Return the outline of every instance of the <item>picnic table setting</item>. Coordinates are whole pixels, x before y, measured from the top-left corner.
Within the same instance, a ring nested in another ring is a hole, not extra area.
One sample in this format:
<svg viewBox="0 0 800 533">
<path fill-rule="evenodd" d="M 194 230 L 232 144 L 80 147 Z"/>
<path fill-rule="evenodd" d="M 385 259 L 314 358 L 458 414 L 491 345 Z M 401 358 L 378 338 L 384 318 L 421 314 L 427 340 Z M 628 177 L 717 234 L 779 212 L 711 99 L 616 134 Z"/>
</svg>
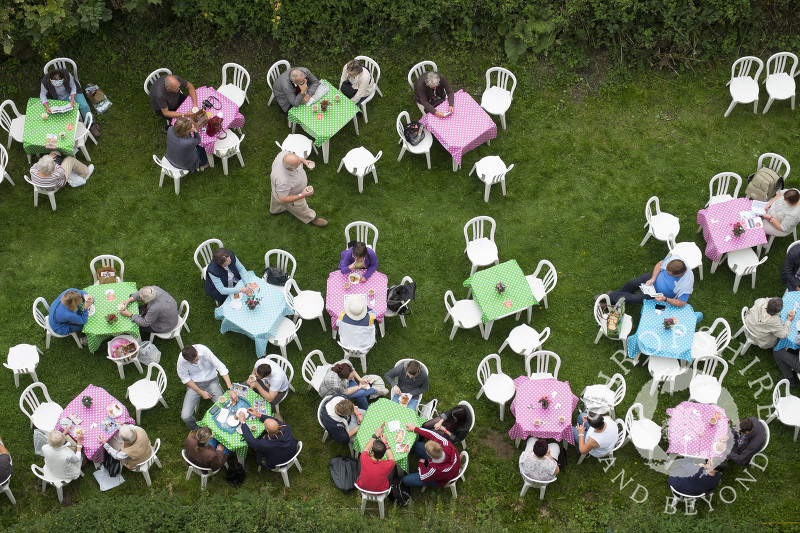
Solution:
<svg viewBox="0 0 800 533">
<path fill-rule="evenodd" d="M 708 459 L 725 457 L 732 444 L 732 435 L 730 423 L 723 407 L 713 404 L 704 404 L 687 401 L 683 401 L 676 407 L 666 409 L 669 419 L 668 439 L 669 443 L 667 453 L 674 453 L 685 456 Z"/>
<path fill-rule="evenodd" d="M 762 220 L 752 212 L 752 200 L 742 197 L 713 204 L 706 208 L 699 211 L 697 215 L 697 223 L 701 226 L 704 238 L 707 244 L 704 255 L 713 261 L 710 271 L 714 273 L 726 253 L 765 244 L 767 241 Z"/>
<path fill-rule="evenodd" d="M 377 322 L 383 322 L 387 307 L 387 299 L 388 279 L 386 275 L 376 270 L 365 282 L 361 282 L 360 278 L 367 269 L 357 269 L 345 274 L 338 270 L 331 272 L 328 276 L 325 302 L 326 310 L 330 316 L 332 330 L 337 331 L 337 319 L 340 313 L 345 310 L 345 300 L 356 295 L 362 295 L 368 306 L 376 315 Z"/>
<path fill-rule="evenodd" d="M 119 305 L 126 300 L 129 296 L 137 291 L 135 282 L 116 282 L 95 285 L 91 285 L 83 289 L 95 299 L 93 305 L 89 310 L 89 317 L 83 329 L 87 336 L 89 350 L 95 352 L 104 340 L 113 337 L 127 333 L 131 334 L 135 339 L 140 337 L 139 326 L 130 319 L 119 312 Z M 139 307 L 137 302 L 133 301 L 125 308 L 133 314 L 138 313 Z"/>
<path fill-rule="evenodd" d="M 530 307 L 538 304 L 527 280 L 517 261 L 512 259 L 477 272 L 463 282 L 463 287 L 471 287 L 474 300 L 481 309 L 484 326 L 484 339 L 489 338 L 493 324 L 497 320 L 525 310 Z"/>
<path fill-rule="evenodd" d="M 238 129 L 244 126 L 245 119 L 234 102 L 224 95 L 211 87 L 202 86 L 196 89 L 197 99 L 201 109 L 207 113 L 209 119 L 213 116 L 218 116 L 222 118 L 222 124 L 219 132 L 212 136 L 208 134 L 205 126 L 199 130 L 200 138 L 200 145 L 213 157 L 216 141 L 225 136 L 226 130 L 234 128 Z M 187 97 L 177 109 L 177 113 L 189 113 L 193 107 L 193 100 Z M 173 125 L 177 119 L 173 119 Z"/>
<path fill-rule="evenodd" d="M 560 381 L 554 378 L 532 379 L 524 375 L 517 377 L 514 381 L 516 393 L 510 408 L 511 412 L 515 417 L 515 422 L 509 433 L 509 437 L 515 440 L 516 445 L 519 446 L 520 441 L 532 437 L 550 439 L 557 441 L 565 441 L 574 446 L 574 435 L 572 429 L 572 414 L 578 403 L 579 399 L 571 390 L 569 381 Z"/>
<path fill-rule="evenodd" d="M 237 416 L 238 412 L 254 406 L 263 415 L 272 416 L 272 410 L 271 405 L 252 389 L 244 385 L 238 384 L 234 387 L 237 392 L 237 402 L 233 404 L 230 398 L 230 391 L 226 391 L 221 399 L 217 399 L 201 420 L 197 422 L 198 426 L 207 427 L 212 430 L 213 437 L 226 448 L 237 455 L 238 461 L 243 465 L 247 454 L 248 446 L 242 435 L 242 428 Z M 248 414 L 245 421 L 254 437 L 258 438 L 264 431 L 264 426 L 258 417 Z"/>
<path fill-rule="evenodd" d="M 358 452 L 362 451 L 377 429 L 384 424 L 384 434 L 394 453 L 396 465 L 405 472 L 409 472 L 409 461 L 408 456 L 412 446 L 417 439 L 417 434 L 406 429 L 406 424 L 411 423 L 419 427 L 427 420 L 417 415 L 415 411 L 385 398 L 380 398 L 369 406 L 366 412 L 353 441 L 353 449 Z"/>
<path fill-rule="evenodd" d="M 58 113 L 47 113 L 42 101 L 38 98 L 30 98 L 27 103 L 23 136 L 23 149 L 28 154 L 48 153 L 56 150 L 67 156 L 73 155 L 77 125 L 79 119 L 77 103 L 71 110 Z M 68 106 L 69 102 L 53 100 L 49 102 L 51 107 Z"/>
<path fill-rule="evenodd" d="M 636 332 L 629 335 L 627 339 L 628 353 L 629 358 L 635 358 L 641 353 L 652 356 L 678 359 L 692 363 L 691 350 L 697 323 L 702 320 L 703 316 L 701 312 L 695 312 L 691 305 L 686 304 L 682 307 L 677 307 L 665 302 L 661 304 L 655 300 L 645 300 L 642 305 L 641 316 Z"/>
</svg>

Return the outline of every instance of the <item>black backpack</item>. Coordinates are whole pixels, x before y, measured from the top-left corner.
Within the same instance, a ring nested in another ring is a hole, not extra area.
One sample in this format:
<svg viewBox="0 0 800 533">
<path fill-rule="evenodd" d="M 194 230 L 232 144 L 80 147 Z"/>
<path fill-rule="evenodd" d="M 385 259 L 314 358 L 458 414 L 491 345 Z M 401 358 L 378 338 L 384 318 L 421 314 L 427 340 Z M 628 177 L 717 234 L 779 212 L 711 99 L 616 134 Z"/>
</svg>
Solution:
<svg viewBox="0 0 800 533">
<path fill-rule="evenodd" d="M 407 506 L 411 498 L 410 493 L 410 488 L 403 483 L 401 477 L 396 477 L 391 480 L 390 485 L 389 499 L 399 506 L 403 507 Z"/>
<path fill-rule="evenodd" d="M 330 460 L 329 465 L 330 472 L 335 485 L 344 492 L 348 492 L 353 489 L 360 474 L 360 462 L 350 457 L 336 456 Z"/>
<path fill-rule="evenodd" d="M 228 462 L 229 467 L 226 477 L 226 482 L 234 488 L 240 488 L 246 477 L 246 473 L 242 465 L 234 457 L 234 460 Z"/>
<path fill-rule="evenodd" d="M 411 314 L 412 311 L 406 303 L 407 301 L 415 299 L 416 282 L 411 282 L 404 284 L 391 286 L 387 290 L 387 308 L 395 313 L 400 315 L 407 314 Z"/>
<path fill-rule="evenodd" d="M 425 131 L 421 123 L 414 121 L 415 122 L 410 122 L 404 126 L 403 130 L 405 139 L 409 145 L 414 146 L 418 145 L 425 137 Z"/>
</svg>

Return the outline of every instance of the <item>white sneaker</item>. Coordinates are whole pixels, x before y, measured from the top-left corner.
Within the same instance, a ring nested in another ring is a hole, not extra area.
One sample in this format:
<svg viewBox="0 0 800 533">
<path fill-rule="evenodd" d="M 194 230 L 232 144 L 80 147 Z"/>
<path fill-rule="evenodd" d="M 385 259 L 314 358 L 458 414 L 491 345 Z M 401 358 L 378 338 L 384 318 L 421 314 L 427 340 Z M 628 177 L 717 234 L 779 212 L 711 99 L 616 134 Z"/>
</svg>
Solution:
<svg viewBox="0 0 800 533">
<path fill-rule="evenodd" d="M 95 167 L 92 163 L 88 167 L 88 171 L 86 177 L 83 179 L 87 180 L 89 179 L 93 172 Z"/>
</svg>

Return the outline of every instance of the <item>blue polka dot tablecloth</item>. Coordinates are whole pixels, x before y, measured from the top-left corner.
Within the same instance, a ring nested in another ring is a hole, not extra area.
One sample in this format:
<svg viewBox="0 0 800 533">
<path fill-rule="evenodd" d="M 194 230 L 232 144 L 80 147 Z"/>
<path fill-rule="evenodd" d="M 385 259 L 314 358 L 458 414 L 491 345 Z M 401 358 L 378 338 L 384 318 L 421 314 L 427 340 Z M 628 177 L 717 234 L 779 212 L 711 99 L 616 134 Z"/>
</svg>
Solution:
<svg viewBox="0 0 800 533">
<path fill-rule="evenodd" d="M 283 288 L 270 284 L 250 271 L 244 283 L 255 283 L 260 287 L 253 297 L 261 298 L 260 303 L 252 310 L 248 308 L 244 301 L 247 295 L 242 294 L 241 298 L 242 306 L 237 309 L 231 305 L 234 299 L 233 295 L 229 296 L 224 303 L 215 309 L 215 318 L 222 321 L 220 330 L 223 334 L 230 331 L 242 334 L 254 339 L 257 358 L 264 356 L 270 337 L 274 337 L 284 316 L 292 316 L 293 312 L 286 302 L 283 292 Z M 236 286 L 241 288 L 244 284 L 241 280 Z"/>
<path fill-rule="evenodd" d="M 39 98 L 30 98 L 27 105 L 25 119 L 23 137 L 23 149 L 27 154 L 47 153 L 56 150 L 67 156 L 73 155 L 76 126 L 78 119 L 78 108 L 77 104 L 71 111 L 47 115 L 47 119 L 43 119 L 41 115 L 47 111 Z M 47 147 L 48 135 L 53 135 L 56 147 Z M 70 103 L 52 100 L 48 102 L 51 107 Z M 64 132 L 64 138 L 59 137 Z"/>
<path fill-rule="evenodd" d="M 790 348 L 795 349 L 799 347 L 796 343 L 798 321 L 800 318 L 800 291 L 789 291 L 783 297 L 783 308 L 780 314 L 781 320 L 785 321 L 789 312 L 795 309 L 795 305 L 799 306 L 794 320 L 791 325 L 789 335 L 785 338 L 779 340 L 774 349 L 775 351 L 785 348 Z"/>
<path fill-rule="evenodd" d="M 681 359 L 691 362 L 691 348 L 697 322 L 701 321 L 703 317 L 702 313 L 694 311 L 691 305 L 687 304 L 680 308 L 665 303 L 665 308 L 659 312 L 655 309 L 656 300 L 645 300 L 642 306 L 641 318 L 636 333 L 629 335 L 627 339 L 628 356 L 634 358 L 641 353 L 653 356 Z M 664 329 L 664 319 L 672 317 L 677 318 L 677 323 L 668 330 Z"/>
</svg>

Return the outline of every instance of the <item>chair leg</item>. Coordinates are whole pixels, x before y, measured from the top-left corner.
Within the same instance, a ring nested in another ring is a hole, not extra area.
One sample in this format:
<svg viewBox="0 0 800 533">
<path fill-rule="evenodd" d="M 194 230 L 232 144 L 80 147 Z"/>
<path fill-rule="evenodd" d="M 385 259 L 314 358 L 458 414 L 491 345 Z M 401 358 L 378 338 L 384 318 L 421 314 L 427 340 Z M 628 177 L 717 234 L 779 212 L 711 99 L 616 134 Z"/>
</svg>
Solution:
<svg viewBox="0 0 800 533">
<path fill-rule="evenodd" d="M 124 372 L 124 365 L 118 363 L 117 366 L 118 366 L 118 370 L 120 377 L 120 379 L 125 379 Z"/>
<path fill-rule="evenodd" d="M 302 347 L 298 337 L 296 334 L 294 337 L 294 341 L 298 348 L 298 350 L 302 351 Z"/>
<path fill-rule="evenodd" d="M 55 486 L 57 493 L 59 503 L 63 503 L 63 490 L 62 486 Z M 43 489 L 44 487 L 44 481 L 43 483 Z"/>
<path fill-rule="evenodd" d="M 280 347 L 282 356 L 285 358 L 287 358 L 286 345 L 281 345 Z"/>
<path fill-rule="evenodd" d="M 91 161 L 88 151 L 85 145 L 85 144 L 80 147 L 80 148 L 83 154 L 87 161 Z"/>
<path fill-rule="evenodd" d="M 757 98 L 754 102 L 753 109 L 754 114 L 757 114 L 758 100 Z"/>
<path fill-rule="evenodd" d="M 385 325 L 384 327 L 385 320 L 381 322 L 379 322 L 379 328 L 381 335 L 382 338 L 385 337 Z"/>
<path fill-rule="evenodd" d="M 768 102 L 767 103 L 762 112 L 762 114 L 766 114 L 767 110 L 768 111 L 772 104 L 774 100 L 774 98 L 769 98 Z"/>
<path fill-rule="evenodd" d="M 752 274 L 752 281 L 751 288 L 754 289 L 755 289 L 756 281 L 756 276 L 757 272 L 755 270 Z"/>
<path fill-rule="evenodd" d="M 735 278 L 734 284 L 733 287 L 733 293 L 735 294 L 737 292 L 739 284 L 741 279 L 741 275 L 737 274 Z"/>
<path fill-rule="evenodd" d="M 400 314 L 402 315 L 399 315 L 402 325 L 403 328 L 408 327 L 406 326 L 406 322 L 404 316 L 404 315 Z"/>
<path fill-rule="evenodd" d="M 724 117 L 727 117 L 730 113 L 737 103 L 734 99 L 729 106 L 726 112 L 725 111 Z M 756 102 L 756 108 L 757 106 L 757 100 Z"/>
<path fill-rule="evenodd" d="M 508 339 L 506 339 L 503 343 L 499 349 L 497 353 L 499 353 L 498 354 L 502 352 L 504 348 L 508 345 Z"/>
<path fill-rule="evenodd" d="M 429 151 L 425 153 L 427 162 L 427 167 L 429 171 L 431 168 L 431 160 L 430 151 Z"/>
<path fill-rule="evenodd" d="M 140 373 L 141 374 L 143 374 L 143 370 L 141 365 L 138 359 L 134 359 L 133 362 L 135 366 Z"/>
<path fill-rule="evenodd" d="M 488 203 L 490 195 L 491 185 L 491 183 L 487 183 L 485 184 L 484 203 Z"/>
<path fill-rule="evenodd" d="M 283 480 L 284 483 L 286 487 L 290 487 L 290 484 L 288 475 L 288 471 L 284 470 L 282 470 L 281 473 Z"/>
<path fill-rule="evenodd" d="M 365 124 L 368 123 L 368 119 L 366 103 L 362 103 L 360 107 L 363 115 L 363 117 Z"/>
<path fill-rule="evenodd" d="M 640 246 L 644 246 L 644 245 L 649 239 L 652 234 L 651 230 L 649 228 L 647 233 L 642 241 L 641 240 Z"/>
<path fill-rule="evenodd" d="M 796 427 L 795 426 L 795 431 L 794 435 L 793 442 L 797 442 L 798 434 L 800 431 L 800 426 Z"/>
<path fill-rule="evenodd" d="M 71 333 L 72 338 L 74 339 L 79 348 L 83 349 L 81 348 L 83 347 L 77 334 L 78 333 L 72 332 L 74 333 Z"/>
<path fill-rule="evenodd" d="M 505 113 L 504 113 L 500 115 L 501 123 L 503 130 L 506 130 L 506 118 Z"/>
<path fill-rule="evenodd" d="M 53 211 L 56 211 L 56 203 L 55 194 L 53 191 L 52 193 L 48 193 L 48 196 L 50 201 L 51 207 Z"/>
<path fill-rule="evenodd" d="M 228 176 L 228 157 L 221 157 L 222 161 L 223 171 L 224 175 Z"/>
<path fill-rule="evenodd" d="M 174 186 L 176 194 L 177 195 L 179 195 L 180 189 L 180 177 L 176 177 L 178 178 L 174 178 Z"/>
<path fill-rule="evenodd" d="M 184 346 L 182 339 L 180 333 L 176 338 L 176 339 L 180 349 L 182 350 Z"/>
<path fill-rule="evenodd" d="M 151 486 L 151 481 L 149 473 L 149 470 L 143 470 L 142 473 L 146 481 L 147 486 Z"/>
<path fill-rule="evenodd" d="M 359 175 L 357 176 L 358 186 L 358 191 L 359 193 L 363 193 L 363 175 Z"/>
<path fill-rule="evenodd" d="M 136 421 L 138 426 L 141 426 L 140 418 L 141 416 L 141 411 L 138 407 L 136 410 Z M 187 478 L 188 480 L 188 477 Z"/>
<path fill-rule="evenodd" d="M 501 403 L 499 404 L 500 412 L 500 421 L 504 421 L 504 417 L 505 403 Z"/>
<path fill-rule="evenodd" d="M 38 195 L 40 194 L 35 189 L 33 195 L 34 207 L 37 207 L 38 205 Z"/>
<path fill-rule="evenodd" d="M 454 319 L 454 324 L 452 329 L 451 331 L 450 338 L 451 342 L 453 340 L 457 330 L 459 327 L 457 323 L 456 324 Z"/>
<path fill-rule="evenodd" d="M 319 318 L 323 332 L 327 332 L 324 316 L 320 315 Z"/>
<path fill-rule="evenodd" d="M 367 502 L 367 500 L 366 499 L 362 497 L 362 499 L 360 511 L 362 516 L 364 515 Z M 383 516 L 380 517 L 383 518 Z"/>
<path fill-rule="evenodd" d="M 238 152 L 237 153 L 237 157 L 239 161 L 241 166 L 244 167 L 245 165 L 243 159 L 242 153 L 240 151 Z"/>
<path fill-rule="evenodd" d="M 19 386 L 19 375 L 15 370 L 13 376 L 14 377 L 15 387 L 18 388 Z M 34 383 L 35 382 L 38 380 L 34 379 Z"/>
</svg>

